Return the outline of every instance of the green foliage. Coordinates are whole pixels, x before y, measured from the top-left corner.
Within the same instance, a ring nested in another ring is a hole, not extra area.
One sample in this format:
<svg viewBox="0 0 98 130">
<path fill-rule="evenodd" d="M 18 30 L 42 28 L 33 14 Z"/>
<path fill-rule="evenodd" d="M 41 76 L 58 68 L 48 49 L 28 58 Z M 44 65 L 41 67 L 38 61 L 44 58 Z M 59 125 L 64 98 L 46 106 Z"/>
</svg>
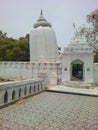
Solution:
<svg viewBox="0 0 98 130">
<path fill-rule="evenodd" d="M 0 42 L 3 41 L 4 38 L 6 37 L 7 33 L 3 33 L 1 29 L 0 31 Z"/>
<path fill-rule="evenodd" d="M 28 35 L 27 33 L 25 37 L 21 37 L 17 40 L 13 38 L 8 38 L 6 33 L 3 33 L 0 29 L 0 61 L 29 61 L 29 33 Z M 94 62 L 98 63 L 98 52 L 97 52 L 94 58 Z M 60 48 L 57 49 L 60 50 Z"/>
<path fill-rule="evenodd" d="M 98 52 L 97 52 L 94 57 L 94 62 L 97 63 L 98 63 Z"/>
<path fill-rule="evenodd" d="M 12 38 L 8 38 L 5 32 L 4 34 L 1 30 L 0 32 L 0 61 L 29 61 L 29 35 L 28 33 L 25 37 L 21 37 L 17 40 Z"/>
</svg>

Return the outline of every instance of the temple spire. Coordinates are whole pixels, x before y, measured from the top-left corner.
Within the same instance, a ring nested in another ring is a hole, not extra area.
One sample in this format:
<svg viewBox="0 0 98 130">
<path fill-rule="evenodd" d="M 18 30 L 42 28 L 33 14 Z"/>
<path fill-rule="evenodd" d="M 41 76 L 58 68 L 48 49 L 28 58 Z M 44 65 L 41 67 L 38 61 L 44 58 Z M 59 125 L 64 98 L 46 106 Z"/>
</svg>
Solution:
<svg viewBox="0 0 98 130">
<path fill-rule="evenodd" d="M 40 14 L 42 17 L 43 13 L 42 8 Z"/>
</svg>

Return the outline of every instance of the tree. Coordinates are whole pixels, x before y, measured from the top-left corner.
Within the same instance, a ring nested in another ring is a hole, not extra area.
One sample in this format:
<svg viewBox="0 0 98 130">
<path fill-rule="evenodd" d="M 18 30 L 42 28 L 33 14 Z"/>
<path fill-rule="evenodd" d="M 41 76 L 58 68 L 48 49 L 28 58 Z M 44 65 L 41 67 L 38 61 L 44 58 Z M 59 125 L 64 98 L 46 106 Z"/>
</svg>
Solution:
<svg viewBox="0 0 98 130">
<path fill-rule="evenodd" d="M 1 29 L 0 32 L 0 44 L 2 40 L 6 37 L 7 33 L 3 33 Z"/>
<path fill-rule="evenodd" d="M 98 53 L 97 51 L 94 57 L 94 62 L 97 63 L 98 63 Z"/>
<path fill-rule="evenodd" d="M 96 10 L 92 12 L 88 15 L 87 14 L 87 19 L 88 23 L 92 23 L 90 24 L 92 24 L 92 26 L 89 24 L 89 26 L 89 28 L 85 27 L 86 26 L 80 27 L 78 31 L 76 31 L 75 35 L 79 34 L 85 36 L 87 40 L 87 41 L 89 44 L 89 46 L 91 46 L 96 54 L 95 54 L 94 58 L 94 62 L 98 62 L 98 9 L 96 9 Z"/>
<path fill-rule="evenodd" d="M 24 37 L 20 37 L 17 41 L 16 39 L 7 37 L 6 33 L 2 33 L 2 31 L 0 31 L 0 38 L 1 36 L 0 41 L 0 61 L 29 61 L 29 34 L 25 34 L 27 35 Z M 2 37 L 2 41 L 1 39 Z"/>
<path fill-rule="evenodd" d="M 91 46 L 95 49 L 96 53 L 94 57 L 94 62 L 97 62 L 98 64 L 98 9 L 96 9 L 96 10 L 92 12 L 88 15 L 87 14 L 87 19 L 88 23 L 92 23 L 93 28 L 91 32 L 90 30 L 90 34 L 89 32 L 90 35 L 90 38 L 88 39 L 91 43 Z M 93 38 L 93 39 L 92 40 L 92 38 Z"/>
<path fill-rule="evenodd" d="M 95 51 L 98 52 L 98 9 L 96 9 L 96 10 L 92 12 L 88 15 L 87 14 L 87 19 L 88 23 L 91 23 L 92 25 L 93 26 L 89 28 L 88 36 L 88 40 L 91 46 L 94 47 Z"/>
</svg>

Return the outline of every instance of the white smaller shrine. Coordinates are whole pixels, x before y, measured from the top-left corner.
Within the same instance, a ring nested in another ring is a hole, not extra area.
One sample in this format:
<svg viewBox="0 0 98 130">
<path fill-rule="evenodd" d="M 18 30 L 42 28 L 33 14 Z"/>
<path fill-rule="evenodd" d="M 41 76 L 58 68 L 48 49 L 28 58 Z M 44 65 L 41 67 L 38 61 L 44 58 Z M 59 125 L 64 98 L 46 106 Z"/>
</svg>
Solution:
<svg viewBox="0 0 98 130">
<path fill-rule="evenodd" d="M 93 65 L 94 57 L 94 53 L 93 49 L 89 44 L 87 41 L 87 39 L 84 33 L 75 32 L 77 33 L 75 35 L 70 42 L 69 46 L 64 48 L 64 51 L 62 55 L 62 82 L 77 81 L 84 81 L 86 83 L 93 83 L 94 81 L 93 76 L 94 78 L 93 73 L 93 69 L 94 63 Z"/>
</svg>

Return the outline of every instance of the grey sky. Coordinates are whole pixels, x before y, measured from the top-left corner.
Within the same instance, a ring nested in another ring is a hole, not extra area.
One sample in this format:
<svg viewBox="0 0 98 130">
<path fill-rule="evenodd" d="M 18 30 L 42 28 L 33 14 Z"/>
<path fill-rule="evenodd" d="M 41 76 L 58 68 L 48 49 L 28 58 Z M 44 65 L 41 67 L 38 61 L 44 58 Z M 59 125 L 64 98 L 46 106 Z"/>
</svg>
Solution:
<svg viewBox="0 0 98 130">
<path fill-rule="evenodd" d="M 22 36 L 26 36 L 24 35 L 31 32 L 30 31 L 33 29 L 33 25 L 37 20 L 39 16 L 41 8 L 42 10 L 43 8 L 43 13 L 45 18 L 50 22 L 51 22 L 52 26 L 54 29 L 56 34 L 58 45 L 63 47 L 67 44 L 69 43 L 71 36 L 72 38 L 73 33 L 75 30 L 73 27 L 73 22 L 74 22 L 77 28 L 83 24 L 87 23 L 86 22 L 86 15 L 98 8 L 98 0 L 0 0 L 0 29 L 1 29 L 5 32 L 7 32 L 8 36 L 11 37 L 18 38 Z"/>
</svg>

